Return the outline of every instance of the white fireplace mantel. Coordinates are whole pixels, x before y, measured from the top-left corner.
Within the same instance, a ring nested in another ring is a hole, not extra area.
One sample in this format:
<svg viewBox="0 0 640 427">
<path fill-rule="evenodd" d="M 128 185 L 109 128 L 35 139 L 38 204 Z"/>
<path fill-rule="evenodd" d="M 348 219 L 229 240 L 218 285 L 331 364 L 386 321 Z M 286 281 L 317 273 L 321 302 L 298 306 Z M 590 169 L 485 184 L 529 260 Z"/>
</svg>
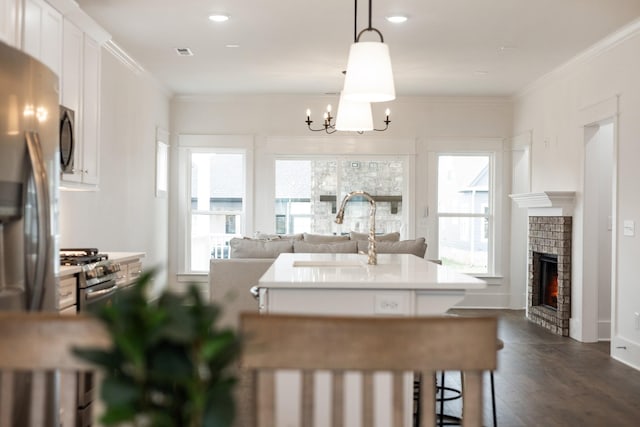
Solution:
<svg viewBox="0 0 640 427">
<path fill-rule="evenodd" d="M 519 208 L 528 208 L 528 216 L 572 216 L 575 203 L 575 191 L 545 191 L 547 192 L 512 194 L 508 196 L 516 203 Z"/>
</svg>

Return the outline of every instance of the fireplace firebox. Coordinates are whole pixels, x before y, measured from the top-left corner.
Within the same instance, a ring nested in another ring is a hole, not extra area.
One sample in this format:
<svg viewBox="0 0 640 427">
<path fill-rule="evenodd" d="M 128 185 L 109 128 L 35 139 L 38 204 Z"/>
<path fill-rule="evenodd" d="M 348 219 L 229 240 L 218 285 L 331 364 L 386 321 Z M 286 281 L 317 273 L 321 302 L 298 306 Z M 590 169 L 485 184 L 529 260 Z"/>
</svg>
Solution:
<svg viewBox="0 0 640 427">
<path fill-rule="evenodd" d="M 558 305 L 558 280 L 557 255 L 541 254 L 537 257 L 538 269 L 537 282 L 536 286 L 538 287 L 538 305 L 542 305 L 557 311 Z"/>
</svg>

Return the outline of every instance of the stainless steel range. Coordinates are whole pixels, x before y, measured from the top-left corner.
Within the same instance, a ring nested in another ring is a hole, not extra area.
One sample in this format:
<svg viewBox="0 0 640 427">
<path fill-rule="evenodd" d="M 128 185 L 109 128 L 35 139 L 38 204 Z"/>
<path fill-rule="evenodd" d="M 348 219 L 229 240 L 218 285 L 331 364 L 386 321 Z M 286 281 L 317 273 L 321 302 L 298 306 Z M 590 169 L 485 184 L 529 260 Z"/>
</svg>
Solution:
<svg viewBox="0 0 640 427">
<path fill-rule="evenodd" d="M 96 248 L 82 248 L 78 249 L 62 249 L 60 253 L 61 265 L 81 265 L 81 271 L 78 276 L 77 301 L 78 312 L 94 311 L 105 305 L 112 304 L 115 298 L 118 287 L 116 283 L 117 274 L 120 270 L 120 263 L 109 260 L 107 254 L 100 254 Z M 93 376 L 89 374 L 78 374 L 78 393 L 77 400 L 78 406 L 77 427 L 91 427 L 91 407 L 94 385 Z"/>
<path fill-rule="evenodd" d="M 59 252 L 62 265 L 81 265 L 81 271 L 78 277 L 78 299 L 77 303 L 78 311 L 82 312 L 96 308 L 102 305 L 111 303 L 118 288 L 116 284 L 117 272 L 120 272 L 120 264 L 109 260 L 107 254 L 100 254 L 96 248 L 83 248 L 81 249 L 63 249 Z"/>
</svg>

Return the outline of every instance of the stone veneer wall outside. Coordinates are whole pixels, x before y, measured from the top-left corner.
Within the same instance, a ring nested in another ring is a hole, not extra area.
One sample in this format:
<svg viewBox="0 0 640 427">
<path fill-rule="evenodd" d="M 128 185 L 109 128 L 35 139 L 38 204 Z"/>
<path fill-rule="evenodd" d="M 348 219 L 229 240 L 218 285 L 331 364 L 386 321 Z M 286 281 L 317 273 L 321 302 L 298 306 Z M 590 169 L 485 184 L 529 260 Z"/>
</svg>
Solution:
<svg viewBox="0 0 640 427">
<path fill-rule="evenodd" d="M 357 203 L 352 202 L 347 205 L 343 226 L 337 226 L 334 222 L 336 212 L 332 212 L 332 204 L 328 202 L 320 202 L 320 195 L 335 195 L 338 189 L 337 203 L 339 207 L 344 194 L 357 190 L 365 191 L 373 195 L 403 195 L 404 182 L 403 160 L 372 160 L 368 161 L 346 160 L 312 160 L 311 165 L 311 232 L 319 234 L 331 234 L 337 230 L 347 234 L 350 230 L 368 233 L 369 227 L 369 204 L 365 202 Z M 392 213 L 390 203 L 381 202 L 376 205 L 376 232 L 381 233 L 401 231 L 403 214 L 403 203 L 399 201 L 396 213 Z M 340 179 L 338 184 L 338 174 Z"/>
<path fill-rule="evenodd" d="M 527 317 L 535 323 L 559 335 L 569 336 L 569 321 L 571 313 L 571 252 L 572 230 L 572 216 L 529 216 L 529 257 L 528 261 L 529 277 L 527 288 L 527 302 L 528 306 Z M 537 257 L 536 253 L 556 255 L 558 264 L 558 305 L 557 310 L 539 305 L 533 305 L 534 301 L 538 301 L 539 291 L 536 287 L 538 275 Z"/>
</svg>

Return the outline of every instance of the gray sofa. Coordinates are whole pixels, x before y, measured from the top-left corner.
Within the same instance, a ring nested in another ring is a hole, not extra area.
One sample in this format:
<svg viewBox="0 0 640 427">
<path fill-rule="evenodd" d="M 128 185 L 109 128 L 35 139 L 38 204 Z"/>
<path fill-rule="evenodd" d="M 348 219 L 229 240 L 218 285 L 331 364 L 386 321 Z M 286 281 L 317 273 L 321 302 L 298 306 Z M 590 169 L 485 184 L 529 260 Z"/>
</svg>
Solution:
<svg viewBox="0 0 640 427">
<path fill-rule="evenodd" d="M 220 303 L 223 309 L 220 321 L 221 325 L 238 328 L 238 314 L 243 311 L 258 310 L 258 303 L 250 293 L 250 288 L 258 283 L 259 278 L 263 275 L 280 253 L 356 253 L 361 252 L 366 253 L 368 245 L 366 234 L 353 232 L 351 234 L 342 236 L 306 234 L 280 236 L 276 235 L 262 236 L 256 239 L 236 238 L 230 240 L 230 259 L 211 259 L 209 275 L 209 293 L 211 301 Z M 424 238 L 399 241 L 399 233 L 390 233 L 376 236 L 378 253 L 410 253 L 423 258 L 427 247 Z"/>
</svg>

